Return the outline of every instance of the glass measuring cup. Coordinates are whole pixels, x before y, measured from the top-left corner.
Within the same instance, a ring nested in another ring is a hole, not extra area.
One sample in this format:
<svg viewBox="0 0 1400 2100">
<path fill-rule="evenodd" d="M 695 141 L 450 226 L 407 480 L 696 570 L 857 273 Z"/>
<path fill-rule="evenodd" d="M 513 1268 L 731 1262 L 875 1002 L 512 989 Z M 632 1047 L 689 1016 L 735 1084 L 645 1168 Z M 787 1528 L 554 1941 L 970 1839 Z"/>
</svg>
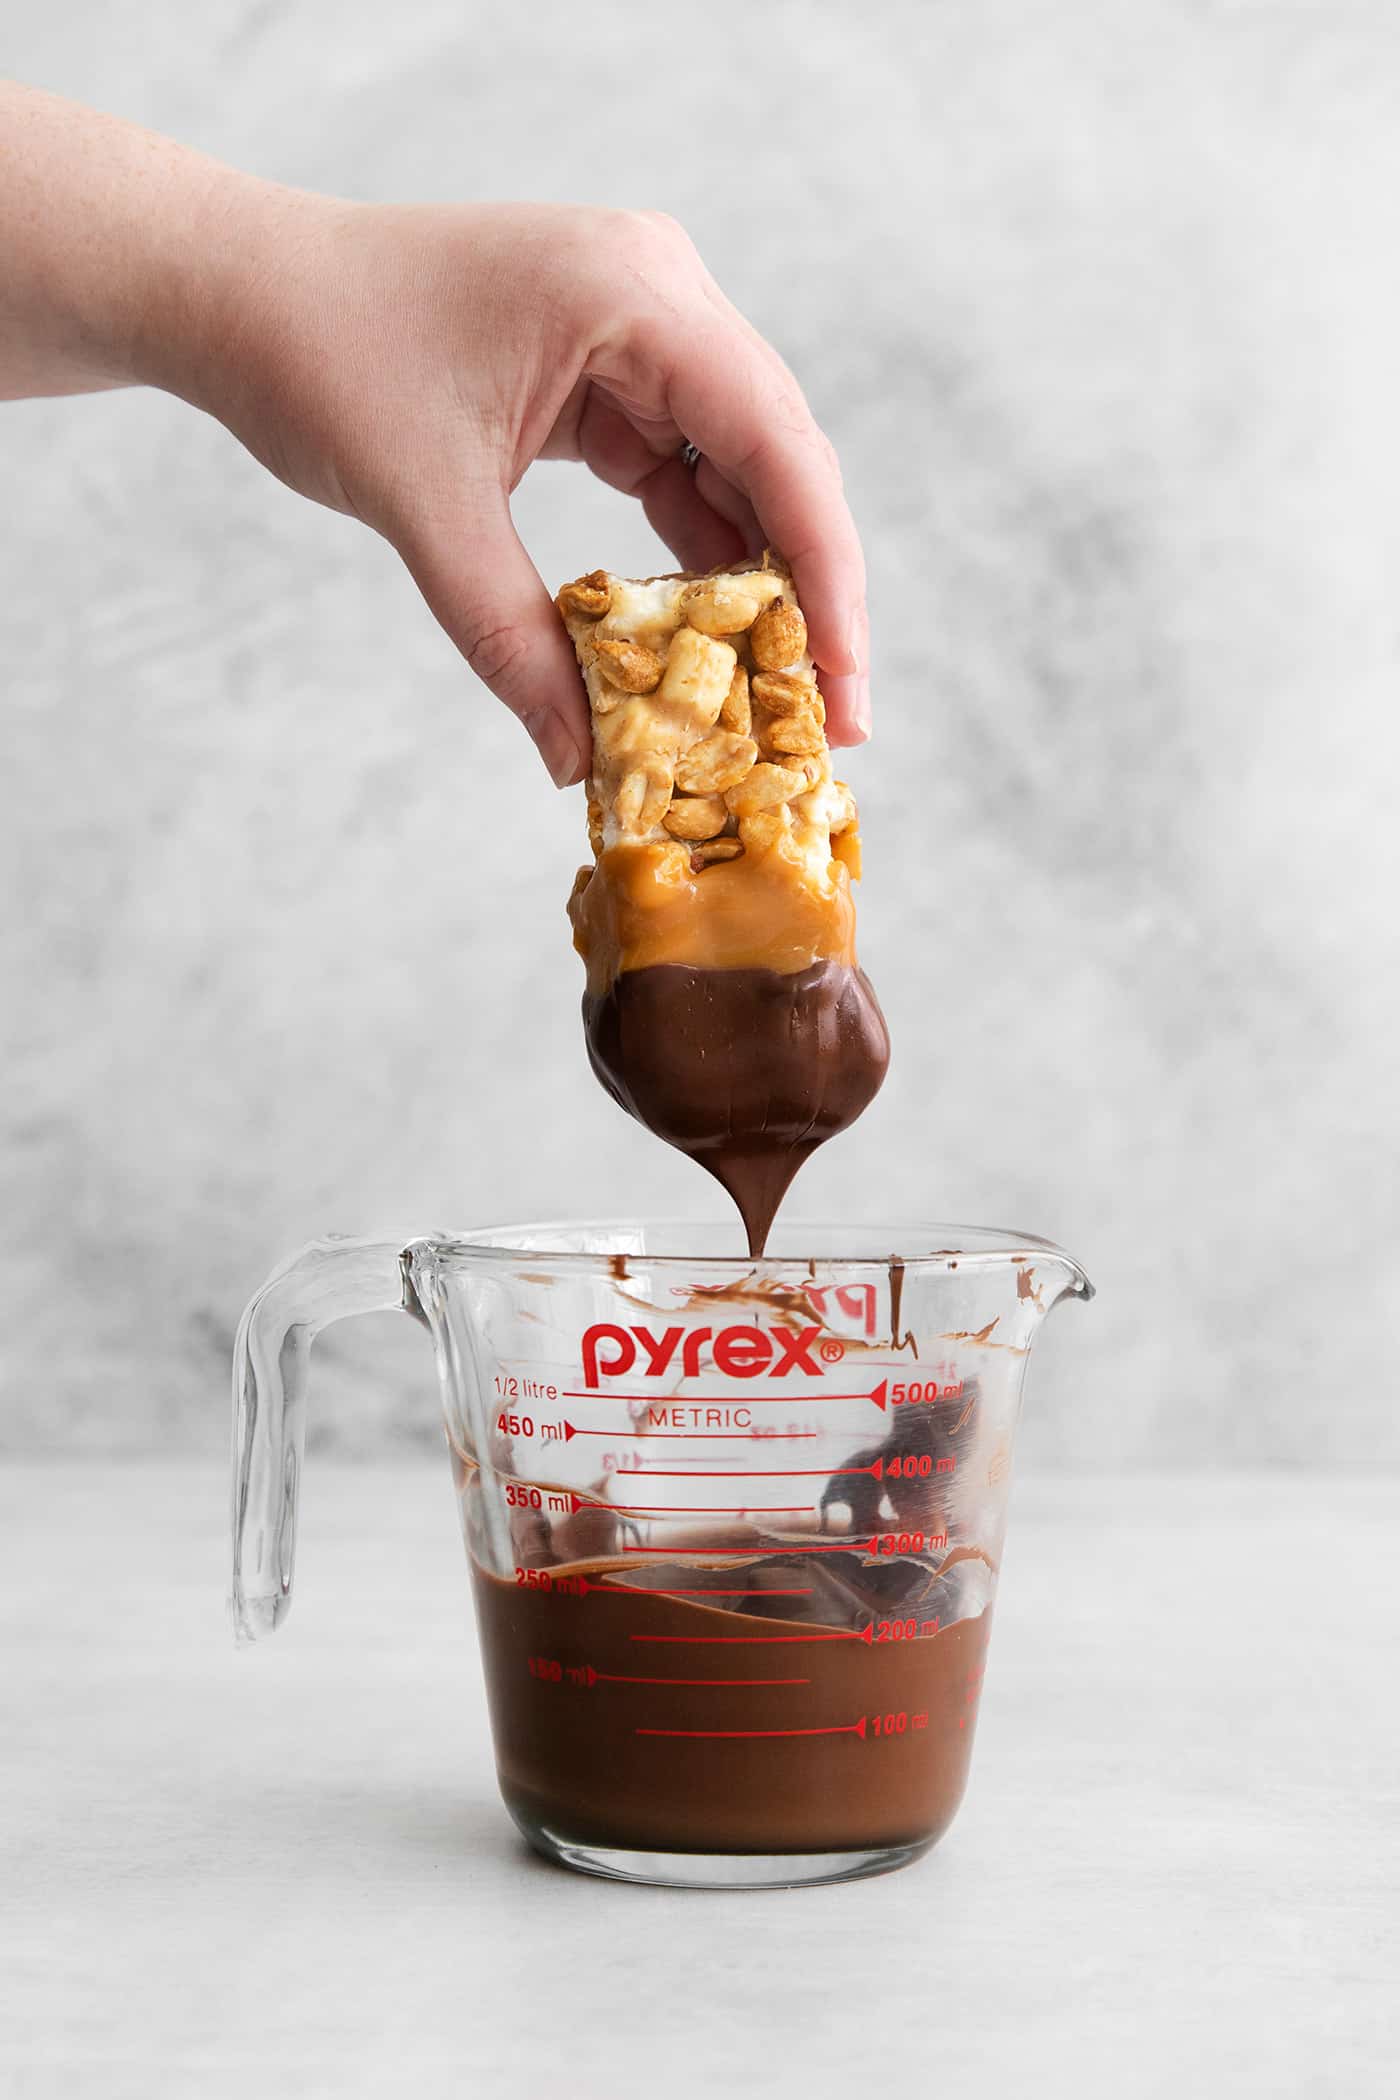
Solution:
<svg viewBox="0 0 1400 2100">
<path fill-rule="evenodd" d="M 277 1271 L 246 1310 L 235 1349 L 232 1613 L 242 1639 L 274 1631 L 290 1609 L 309 1347 L 319 1329 L 347 1315 L 401 1306 L 426 1325 L 433 1342 L 479 1626 L 501 1793 L 528 1842 L 555 1861 L 616 1878 L 689 1886 L 757 1887 L 852 1878 L 913 1860 L 948 1828 L 966 1783 L 1002 1545 L 1012 1446 L 1028 1349 L 1045 1314 L 1063 1297 L 1093 1295 L 1080 1265 L 1043 1239 L 982 1229 L 788 1226 L 760 1260 L 724 1253 L 724 1229 L 618 1220 L 509 1227 L 398 1243 L 320 1241 Z"/>
</svg>

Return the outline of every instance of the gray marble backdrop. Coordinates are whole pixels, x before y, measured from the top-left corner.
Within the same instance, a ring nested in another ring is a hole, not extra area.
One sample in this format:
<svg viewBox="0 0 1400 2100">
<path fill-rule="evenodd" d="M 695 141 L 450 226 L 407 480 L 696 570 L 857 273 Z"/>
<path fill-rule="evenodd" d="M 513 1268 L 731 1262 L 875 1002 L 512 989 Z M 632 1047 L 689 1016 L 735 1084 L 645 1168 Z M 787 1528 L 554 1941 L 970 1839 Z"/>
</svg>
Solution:
<svg viewBox="0 0 1400 2100">
<path fill-rule="evenodd" d="M 1026 1437 L 1036 1464 L 1395 1463 L 1397 666 L 1400 649 L 1400 15 L 1389 0 L 943 0 L 679 6 L 213 0 L 120 7 L 5 0 L 0 64 L 16 75 L 147 122 L 273 177 L 365 198 L 540 197 L 658 205 L 683 219 L 721 282 L 793 363 L 840 449 L 870 558 L 878 739 L 848 767 L 864 809 L 863 955 L 888 1008 L 897 1061 L 876 1109 L 803 1178 L 806 1212 L 1010 1223 L 1060 1238 L 1087 1262 L 1102 1295 L 1053 1322 L 1032 1375 Z M 463 669 L 383 543 L 285 493 L 214 424 L 154 393 L 0 407 L 0 847 L 4 867 L 0 1434 L 13 1447 L 222 1446 L 231 1337 L 241 1303 L 276 1257 L 324 1228 L 408 1230 L 628 1205 L 722 1214 L 704 1177 L 626 1123 L 586 1074 L 563 903 L 584 840 L 581 794 L 555 795 L 515 726 Z M 435 1433 L 427 1347 L 408 1323 L 379 1317 L 324 1344 L 315 1434 L 363 1450 Z M 626 502 L 557 467 L 527 479 L 517 515 L 546 579 L 660 559 Z"/>
</svg>

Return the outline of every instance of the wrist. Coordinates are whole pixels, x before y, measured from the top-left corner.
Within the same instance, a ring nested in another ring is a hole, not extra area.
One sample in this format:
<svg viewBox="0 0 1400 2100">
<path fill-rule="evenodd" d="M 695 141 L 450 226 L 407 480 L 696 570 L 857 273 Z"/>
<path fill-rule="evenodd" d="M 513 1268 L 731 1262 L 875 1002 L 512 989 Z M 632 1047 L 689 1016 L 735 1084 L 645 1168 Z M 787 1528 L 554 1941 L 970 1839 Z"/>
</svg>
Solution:
<svg viewBox="0 0 1400 2100">
<path fill-rule="evenodd" d="M 0 83 L 0 397 L 73 392 L 142 382 L 186 391 L 217 335 L 216 319 L 248 224 L 270 189 L 170 140 L 37 90 Z"/>
<path fill-rule="evenodd" d="M 167 391 L 219 416 L 224 395 L 237 369 L 240 346 L 253 326 L 258 297 L 269 277 L 274 243 L 267 228 L 280 196 L 290 195 L 225 167 L 208 165 L 199 184 L 183 185 L 174 210 L 151 233 L 129 319 L 125 353 L 129 381 Z"/>
</svg>

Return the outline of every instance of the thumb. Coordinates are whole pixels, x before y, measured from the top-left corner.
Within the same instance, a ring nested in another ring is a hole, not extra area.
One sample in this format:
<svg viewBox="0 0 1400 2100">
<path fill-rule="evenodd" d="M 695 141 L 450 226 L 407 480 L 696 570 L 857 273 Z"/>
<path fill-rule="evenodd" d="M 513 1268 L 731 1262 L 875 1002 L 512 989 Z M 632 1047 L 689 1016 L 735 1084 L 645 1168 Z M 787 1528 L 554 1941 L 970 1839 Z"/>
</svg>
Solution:
<svg viewBox="0 0 1400 2100">
<path fill-rule="evenodd" d="M 550 597 L 517 535 L 505 496 L 495 489 L 483 492 L 478 506 L 396 538 L 396 545 L 430 610 L 481 681 L 517 716 L 536 745 L 555 784 L 561 788 L 580 781 L 586 771 L 590 741 L 586 703 L 573 649 Z"/>
</svg>

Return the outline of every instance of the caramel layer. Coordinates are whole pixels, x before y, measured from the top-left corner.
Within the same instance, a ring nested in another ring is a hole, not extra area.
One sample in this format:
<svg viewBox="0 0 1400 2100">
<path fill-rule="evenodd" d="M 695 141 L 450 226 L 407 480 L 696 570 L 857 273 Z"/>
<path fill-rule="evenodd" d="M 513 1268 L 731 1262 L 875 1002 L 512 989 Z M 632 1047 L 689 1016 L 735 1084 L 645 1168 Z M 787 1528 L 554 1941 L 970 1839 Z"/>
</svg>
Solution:
<svg viewBox="0 0 1400 2100">
<path fill-rule="evenodd" d="M 600 995 L 623 973 L 669 963 L 717 969 L 768 969 L 787 976 L 823 960 L 855 965 L 854 912 L 848 869 L 840 858 L 829 862 L 829 888 L 815 889 L 801 868 L 781 855 L 749 856 L 692 870 L 689 854 L 676 846 L 618 844 L 604 850 L 594 868 L 581 870 L 569 903 L 575 946 L 586 963 L 589 991 Z"/>
</svg>

